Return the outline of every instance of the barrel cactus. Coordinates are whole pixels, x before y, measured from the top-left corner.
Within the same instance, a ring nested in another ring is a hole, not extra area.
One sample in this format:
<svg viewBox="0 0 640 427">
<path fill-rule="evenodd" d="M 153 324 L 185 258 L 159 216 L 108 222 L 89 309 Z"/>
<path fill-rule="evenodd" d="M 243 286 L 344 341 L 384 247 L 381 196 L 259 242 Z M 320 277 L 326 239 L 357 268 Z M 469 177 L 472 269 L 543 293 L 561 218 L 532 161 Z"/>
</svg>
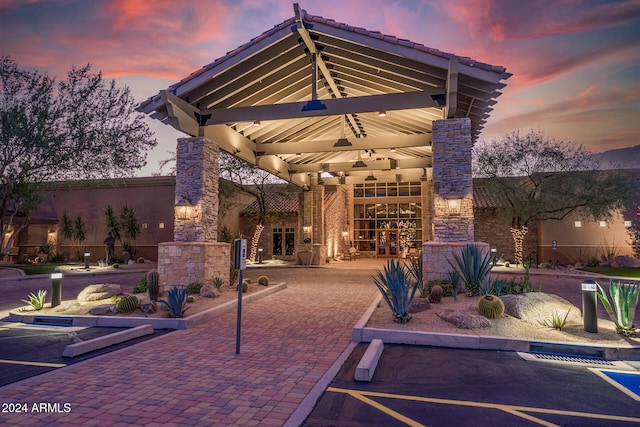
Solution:
<svg viewBox="0 0 640 427">
<path fill-rule="evenodd" d="M 259 285 L 266 286 L 270 285 L 269 284 L 269 280 L 268 277 L 263 275 L 264 276 L 260 276 L 257 281 Z"/>
<path fill-rule="evenodd" d="M 129 313 L 134 311 L 138 306 L 139 302 L 138 298 L 134 295 L 126 295 L 118 300 L 116 303 L 116 308 L 118 312 L 125 313 Z"/>
<path fill-rule="evenodd" d="M 500 298 L 494 295 L 487 294 L 481 297 L 478 303 L 478 309 L 480 314 L 487 318 L 492 319 L 500 317 L 504 314 L 504 304 Z"/>
<path fill-rule="evenodd" d="M 157 301 L 160 294 L 159 277 L 159 273 L 154 268 L 147 273 L 147 283 L 150 301 Z"/>
<path fill-rule="evenodd" d="M 430 293 L 428 298 L 430 303 L 440 303 L 442 298 L 443 292 L 443 288 L 439 285 L 434 285 L 431 289 Z"/>
</svg>

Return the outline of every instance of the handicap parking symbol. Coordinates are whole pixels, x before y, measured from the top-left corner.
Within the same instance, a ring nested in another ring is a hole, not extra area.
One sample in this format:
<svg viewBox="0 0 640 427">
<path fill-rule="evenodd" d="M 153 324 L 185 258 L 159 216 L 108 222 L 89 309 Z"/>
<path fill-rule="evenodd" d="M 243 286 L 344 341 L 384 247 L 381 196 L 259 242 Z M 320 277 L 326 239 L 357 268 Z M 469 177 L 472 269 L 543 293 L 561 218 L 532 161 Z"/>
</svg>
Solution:
<svg viewBox="0 0 640 427">
<path fill-rule="evenodd" d="M 637 401 L 640 401 L 640 372 L 626 371 L 615 370 L 595 368 L 591 368 L 591 370 L 603 379 L 621 391 Z"/>
</svg>

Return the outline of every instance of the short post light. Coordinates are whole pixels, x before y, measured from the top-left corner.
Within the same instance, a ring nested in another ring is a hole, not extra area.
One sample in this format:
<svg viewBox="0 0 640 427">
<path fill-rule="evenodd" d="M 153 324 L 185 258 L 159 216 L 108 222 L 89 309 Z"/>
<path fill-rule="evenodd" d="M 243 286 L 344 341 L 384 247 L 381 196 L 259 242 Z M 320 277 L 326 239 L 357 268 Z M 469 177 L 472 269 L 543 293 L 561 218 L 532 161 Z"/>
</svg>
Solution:
<svg viewBox="0 0 640 427">
<path fill-rule="evenodd" d="M 91 255 L 90 252 L 85 252 L 84 255 L 84 268 L 88 270 L 89 270 L 90 256 Z"/>
<path fill-rule="evenodd" d="M 597 282 L 590 279 L 586 279 L 581 283 L 582 293 L 582 301 L 584 330 L 587 332 L 596 333 L 598 332 L 597 305 Z"/>
<path fill-rule="evenodd" d="M 263 248 L 258 248 L 258 263 L 261 264 L 263 263 Z"/>
<path fill-rule="evenodd" d="M 51 303 L 51 307 L 55 307 L 61 304 L 61 297 L 62 291 L 61 287 L 62 277 L 62 273 L 54 271 L 51 275 L 52 285 L 52 290 L 51 294 L 52 296 Z"/>
</svg>

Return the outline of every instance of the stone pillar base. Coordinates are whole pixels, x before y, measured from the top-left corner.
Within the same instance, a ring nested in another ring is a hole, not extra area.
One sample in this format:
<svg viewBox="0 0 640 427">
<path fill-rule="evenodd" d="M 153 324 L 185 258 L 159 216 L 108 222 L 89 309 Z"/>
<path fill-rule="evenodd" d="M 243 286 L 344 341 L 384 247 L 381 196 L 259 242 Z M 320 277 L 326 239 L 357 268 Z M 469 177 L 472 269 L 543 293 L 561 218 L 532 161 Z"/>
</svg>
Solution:
<svg viewBox="0 0 640 427">
<path fill-rule="evenodd" d="M 440 280 L 449 279 L 449 271 L 454 270 L 447 260 L 449 260 L 455 265 L 453 254 L 458 253 L 467 245 L 472 243 L 480 247 L 483 254 L 490 253 L 490 248 L 489 244 L 482 242 L 430 242 L 423 243 L 423 279 L 424 283 L 430 280 Z"/>
<path fill-rule="evenodd" d="M 312 244 L 312 250 L 314 254 L 312 265 L 323 265 L 326 263 L 327 253 L 327 249 L 325 245 L 319 244 Z"/>
<path fill-rule="evenodd" d="M 165 292 L 175 286 L 186 286 L 194 281 L 204 284 L 210 284 L 214 278 L 219 277 L 229 284 L 230 274 L 230 244 L 219 242 L 165 242 L 158 245 L 158 269 L 160 285 Z"/>
</svg>

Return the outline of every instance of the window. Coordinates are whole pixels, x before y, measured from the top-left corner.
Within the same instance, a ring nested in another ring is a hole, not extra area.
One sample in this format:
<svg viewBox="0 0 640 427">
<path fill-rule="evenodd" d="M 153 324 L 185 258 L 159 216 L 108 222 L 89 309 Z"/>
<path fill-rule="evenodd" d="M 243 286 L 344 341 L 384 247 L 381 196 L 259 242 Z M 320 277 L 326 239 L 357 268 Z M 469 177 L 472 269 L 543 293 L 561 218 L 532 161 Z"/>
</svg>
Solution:
<svg viewBox="0 0 640 427">
<path fill-rule="evenodd" d="M 160 229 L 164 229 L 165 227 L 165 226 L 164 222 L 160 222 L 158 225 L 159 230 Z"/>
<path fill-rule="evenodd" d="M 273 228 L 272 255 L 293 255 L 294 251 L 295 239 L 295 233 L 294 228 Z"/>
<path fill-rule="evenodd" d="M 580 221 L 575 221 L 574 223 L 574 227 L 577 228 L 583 227 L 582 226 L 582 222 Z"/>
<path fill-rule="evenodd" d="M 632 221 L 626 220 L 624 222 L 624 227 L 629 228 L 632 226 Z"/>
<path fill-rule="evenodd" d="M 605 228 L 603 227 L 607 227 L 607 222 L 605 221 L 599 221 L 599 226 Z"/>
</svg>

